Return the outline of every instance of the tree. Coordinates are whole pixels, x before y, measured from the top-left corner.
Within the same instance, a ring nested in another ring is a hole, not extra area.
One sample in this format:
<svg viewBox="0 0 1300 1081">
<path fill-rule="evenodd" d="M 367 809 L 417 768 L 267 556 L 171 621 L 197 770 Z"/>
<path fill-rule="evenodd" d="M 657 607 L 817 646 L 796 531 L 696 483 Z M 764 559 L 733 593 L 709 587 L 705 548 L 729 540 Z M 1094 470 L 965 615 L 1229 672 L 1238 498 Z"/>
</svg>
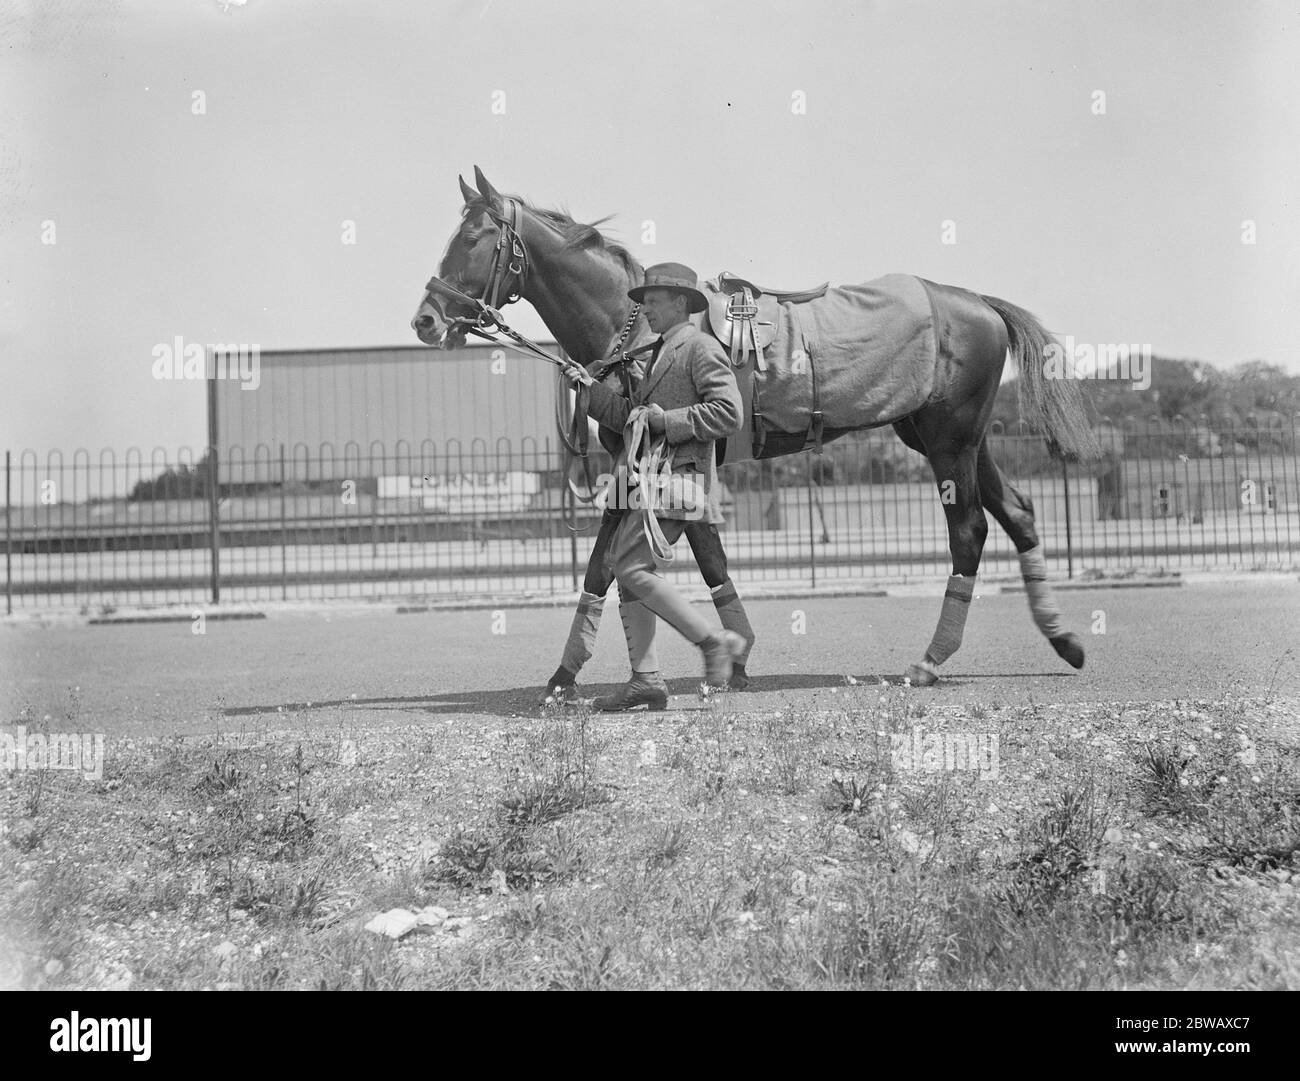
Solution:
<svg viewBox="0 0 1300 1081">
<path fill-rule="evenodd" d="M 191 468 L 187 462 L 169 466 L 155 478 L 143 479 L 136 483 L 127 497 L 129 502 L 190 499 L 199 499 L 207 496 L 212 478 L 212 465 L 210 450 Z"/>
</svg>

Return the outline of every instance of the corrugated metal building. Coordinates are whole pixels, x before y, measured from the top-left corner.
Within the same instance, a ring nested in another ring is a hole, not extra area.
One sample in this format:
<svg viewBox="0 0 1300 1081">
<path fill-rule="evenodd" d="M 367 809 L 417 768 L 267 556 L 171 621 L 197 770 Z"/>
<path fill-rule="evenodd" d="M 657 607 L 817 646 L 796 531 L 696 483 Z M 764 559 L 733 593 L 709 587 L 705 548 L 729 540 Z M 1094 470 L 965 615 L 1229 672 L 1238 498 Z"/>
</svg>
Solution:
<svg viewBox="0 0 1300 1081">
<path fill-rule="evenodd" d="M 486 343 L 445 351 L 423 346 L 302 350 L 261 352 L 254 367 L 256 378 L 247 378 L 249 358 L 243 357 L 243 379 L 234 358 L 216 352 L 208 361 L 209 441 L 219 449 L 220 484 L 267 483 L 279 480 L 281 453 L 286 461 L 285 479 L 316 481 L 407 474 L 461 475 L 487 471 L 541 472 L 563 466 L 555 432 L 556 372 L 552 366 Z"/>
</svg>

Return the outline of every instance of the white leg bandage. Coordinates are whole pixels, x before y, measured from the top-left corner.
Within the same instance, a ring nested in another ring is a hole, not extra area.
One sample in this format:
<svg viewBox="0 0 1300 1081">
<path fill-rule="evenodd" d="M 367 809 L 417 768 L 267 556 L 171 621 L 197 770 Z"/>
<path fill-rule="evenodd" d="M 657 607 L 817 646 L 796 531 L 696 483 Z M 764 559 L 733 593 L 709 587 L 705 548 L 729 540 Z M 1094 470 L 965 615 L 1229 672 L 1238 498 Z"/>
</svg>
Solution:
<svg viewBox="0 0 1300 1081">
<path fill-rule="evenodd" d="M 1039 545 L 1019 555 L 1022 576 L 1026 589 L 1033 619 L 1040 630 L 1049 639 L 1057 637 L 1064 633 L 1061 614 L 1047 580 L 1047 569 L 1042 547 Z"/>
<path fill-rule="evenodd" d="M 952 575 L 949 579 L 938 624 L 931 643 L 926 652 L 925 659 L 936 665 L 942 664 L 960 647 L 975 583 L 975 577 Z"/>
</svg>

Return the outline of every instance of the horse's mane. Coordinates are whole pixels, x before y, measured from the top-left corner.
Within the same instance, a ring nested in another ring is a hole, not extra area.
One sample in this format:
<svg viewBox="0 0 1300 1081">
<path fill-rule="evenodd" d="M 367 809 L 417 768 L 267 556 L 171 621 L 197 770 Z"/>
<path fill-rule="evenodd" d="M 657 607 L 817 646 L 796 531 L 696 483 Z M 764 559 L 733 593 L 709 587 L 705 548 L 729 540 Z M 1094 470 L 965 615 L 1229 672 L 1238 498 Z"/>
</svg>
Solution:
<svg viewBox="0 0 1300 1081">
<path fill-rule="evenodd" d="M 550 209 L 537 206 L 521 195 L 510 192 L 502 197 L 515 200 L 561 235 L 568 245 L 577 248 L 593 248 L 609 256 L 632 280 L 636 280 L 640 269 L 639 264 L 628 249 L 604 234 L 598 227 L 611 219 L 611 215 L 591 223 L 579 223 L 569 213 L 561 209 Z M 466 205 L 466 211 L 486 209 L 487 205 L 486 199 L 478 199 Z"/>
</svg>

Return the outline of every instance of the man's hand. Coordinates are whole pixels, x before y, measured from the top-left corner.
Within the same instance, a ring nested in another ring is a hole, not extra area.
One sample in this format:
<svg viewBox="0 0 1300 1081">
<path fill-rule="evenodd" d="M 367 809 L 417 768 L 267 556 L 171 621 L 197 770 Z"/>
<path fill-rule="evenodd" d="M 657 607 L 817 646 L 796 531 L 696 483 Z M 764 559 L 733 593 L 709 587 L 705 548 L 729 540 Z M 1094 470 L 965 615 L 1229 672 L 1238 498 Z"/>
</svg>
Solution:
<svg viewBox="0 0 1300 1081">
<path fill-rule="evenodd" d="M 658 405 L 653 403 L 648 406 L 647 425 L 651 433 L 655 435 L 663 435 L 666 431 L 666 419 L 664 410 Z"/>
<path fill-rule="evenodd" d="M 563 370 L 563 375 L 571 381 L 575 386 L 580 385 L 591 386 L 594 380 L 590 373 L 580 366 L 576 364 L 569 364 Z"/>
</svg>

